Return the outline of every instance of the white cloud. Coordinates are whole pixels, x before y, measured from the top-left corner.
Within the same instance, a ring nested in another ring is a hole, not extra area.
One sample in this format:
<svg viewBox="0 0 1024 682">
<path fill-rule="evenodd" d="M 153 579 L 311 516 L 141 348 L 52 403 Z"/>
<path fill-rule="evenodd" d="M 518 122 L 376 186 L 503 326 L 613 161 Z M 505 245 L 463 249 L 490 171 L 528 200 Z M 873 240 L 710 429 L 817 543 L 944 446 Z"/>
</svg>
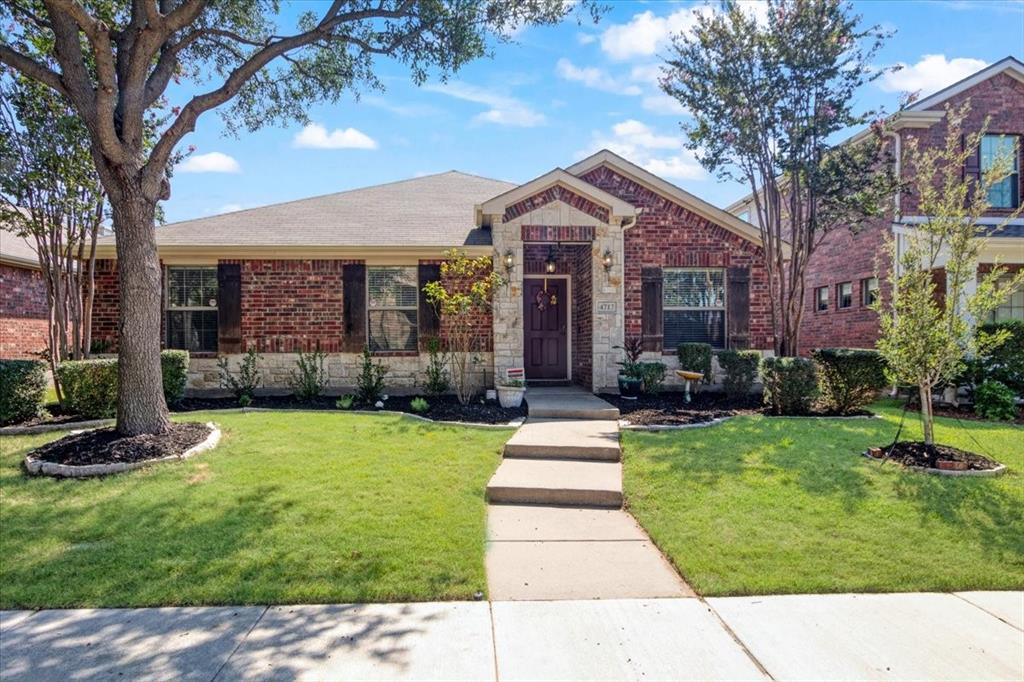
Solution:
<svg viewBox="0 0 1024 682">
<path fill-rule="evenodd" d="M 236 203 L 228 203 L 221 206 L 216 212 L 218 214 L 234 212 L 239 211 L 243 209 L 243 205 Z"/>
<path fill-rule="evenodd" d="M 627 23 L 610 25 L 600 36 L 601 48 L 613 60 L 625 60 L 642 57 L 652 57 L 668 45 L 672 37 L 691 30 L 702 13 L 716 11 L 707 5 L 699 5 L 692 7 L 681 8 L 667 15 L 659 16 L 648 10 L 634 15 Z M 762 0 L 741 0 L 741 6 L 761 22 L 767 15 L 767 3 Z"/>
<path fill-rule="evenodd" d="M 556 72 L 558 76 L 565 80 L 582 83 L 586 87 L 610 93 L 634 96 L 641 94 L 641 90 L 638 86 L 622 83 L 607 72 L 597 67 L 579 67 L 575 65 L 567 58 L 560 58 L 556 65 Z"/>
<path fill-rule="evenodd" d="M 293 146 L 302 148 L 333 149 L 353 148 L 358 149 L 376 149 L 378 145 L 375 140 L 359 130 L 350 127 L 343 129 L 337 128 L 329 132 L 321 124 L 309 123 L 293 138 Z"/>
<path fill-rule="evenodd" d="M 704 171 L 691 152 L 683 147 L 685 141 L 679 136 L 658 133 L 645 123 L 629 118 L 612 126 L 610 133 L 594 133 L 589 147 L 577 155 L 583 157 L 601 149 L 608 149 L 660 176 L 676 179 L 701 180 L 705 177 Z"/>
<path fill-rule="evenodd" d="M 581 45 L 587 45 L 595 42 L 598 39 L 592 34 L 579 32 L 576 35 L 577 42 Z"/>
<path fill-rule="evenodd" d="M 689 116 L 690 112 L 676 99 L 664 93 L 659 93 L 643 97 L 641 104 L 644 109 L 652 113 L 662 115 Z"/>
<path fill-rule="evenodd" d="M 239 164 L 232 156 L 219 152 L 211 152 L 204 154 L 194 154 L 190 156 L 177 167 L 181 172 L 192 173 L 237 173 L 241 171 Z"/>
<path fill-rule="evenodd" d="M 923 56 L 915 65 L 900 64 L 903 68 L 897 71 L 887 73 L 877 81 L 881 89 L 888 92 L 919 92 L 923 95 L 928 95 L 956 82 L 983 68 L 988 64 L 982 60 L 971 58 L 955 58 L 948 60 L 943 54 L 932 54 Z"/>
<path fill-rule="evenodd" d="M 475 121 L 515 127 L 534 127 L 542 125 L 546 122 L 544 115 L 535 111 L 525 103 L 513 97 L 487 89 L 465 83 L 456 81 L 445 84 L 425 86 L 425 89 L 462 100 L 484 105 L 490 108 L 474 117 Z"/>
</svg>

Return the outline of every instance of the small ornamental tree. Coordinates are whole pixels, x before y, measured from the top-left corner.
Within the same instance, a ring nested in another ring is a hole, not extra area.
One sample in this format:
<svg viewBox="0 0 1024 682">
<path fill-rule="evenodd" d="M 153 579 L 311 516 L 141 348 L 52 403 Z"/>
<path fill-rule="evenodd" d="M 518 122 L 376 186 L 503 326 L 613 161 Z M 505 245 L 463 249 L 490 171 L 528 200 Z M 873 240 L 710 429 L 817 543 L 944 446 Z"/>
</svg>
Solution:
<svg viewBox="0 0 1024 682">
<path fill-rule="evenodd" d="M 805 294 L 805 272 L 814 253 L 828 232 L 838 229 L 855 229 L 885 212 L 895 189 L 880 125 L 871 126 L 871 135 L 834 147 L 836 136 L 851 128 L 861 127 L 878 116 L 875 112 L 858 110 L 857 90 L 887 72 L 875 66 L 875 56 L 889 34 L 877 26 L 863 27 L 849 4 L 839 0 L 768 0 L 763 21 L 738 0 L 724 0 L 717 11 L 698 12 L 693 28 L 677 35 L 668 53 L 661 88 L 693 114 L 682 126 L 688 137 L 687 144 L 703 167 L 723 179 L 741 182 L 751 190 L 756 220 L 764 247 L 768 294 L 777 356 L 797 355 Z"/>
<path fill-rule="evenodd" d="M 471 372 L 474 354 L 484 351 L 491 329 L 484 321 L 491 311 L 494 288 L 505 284 L 505 279 L 494 270 L 491 258 L 487 256 L 471 257 L 456 248 L 445 253 L 446 259 L 440 266 L 441 279 L 426 283 L 423 290 L 429 303 L 435 306 L 442 321 L 442 337 L 448 352 L 451 378 L 457 397 L 462 404 L 467 404 L 480 389 Z"/>
<path fill-rule="evenodd" d="M 977 271 L 978 258 L 986 242 L 980 220 L 989 210 L 988 191 L 1009 176 L 1013 157 L 998 158 L 976 181 L 962 173 L 967 163 L 977 150 L 988 123 L 979 131 L 965 135 L 962 127 L 969 105 L 945 111 L 948 125 L 944 146 L 920 148 L 912 137 L 908 142 L 904 160 L 918 204 L 917 214 L 928 217 L 888 245 L 896 267 L 887 275 L 892 294 L 875 302 L 872 307 L 879 313 L 880 337 L 876 346 L 886 360 L 891 381 L 896 384 L 917 386 L 920 398 L 920 411 L 925 444 L 934 445 L 933 419 L 931 399 L 933 387 L 953 380 L 963 368 L 964 357 L 988 352 L 1006 339 L 1006 331 L 974 333 L 973 322 L 985 319 L 1011 293 L 1024 284 L 1024 271 L 1008 277 L 1005 269 L 997 265 L 985 274 Z M 945 295 L 938 294 L 933 273 L 945 269 Z M 1007 215 L 994 230 L 999 230 L 1020 214 L 1020 208 Z"/>
</svg>

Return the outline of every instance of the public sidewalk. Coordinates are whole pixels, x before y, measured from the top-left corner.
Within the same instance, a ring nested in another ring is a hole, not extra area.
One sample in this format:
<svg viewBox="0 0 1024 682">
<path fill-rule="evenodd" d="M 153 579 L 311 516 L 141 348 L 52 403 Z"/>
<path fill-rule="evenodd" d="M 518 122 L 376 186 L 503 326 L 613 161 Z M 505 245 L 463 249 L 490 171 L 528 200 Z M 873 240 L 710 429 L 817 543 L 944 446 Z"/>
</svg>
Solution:
<svg viewBox="0 0 1024 682">
<path fill-rule="evenodd" d="M 303 606 L 9 611 L 0 613 L 0 676 L 3 680 L 162 679 L 223 680 L 253 678 L 340 680 L 736 680 L 740 679 L 815 680 L 1024 680 L 1024 592 L 974 592 L 955 594 L 827 595 L 693 599 L 482 602 Z"/>
</svg>

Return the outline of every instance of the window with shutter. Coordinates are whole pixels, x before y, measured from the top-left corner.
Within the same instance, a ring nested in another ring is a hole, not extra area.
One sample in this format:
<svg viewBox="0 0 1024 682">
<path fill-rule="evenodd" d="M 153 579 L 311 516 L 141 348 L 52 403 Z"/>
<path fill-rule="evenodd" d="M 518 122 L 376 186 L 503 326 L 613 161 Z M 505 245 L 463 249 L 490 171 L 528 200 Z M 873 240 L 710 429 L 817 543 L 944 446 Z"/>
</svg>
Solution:
<svg viewBox="0 0 1024 682">
<path fill-rule="evenodd" d="M 218 348 L 218 280 L 216 267 L 168 267 L 166 273 L 167 277 L 165 309 L 166 315 L 166 347 L 174 349 L 181 349 L 193 352 L 216 352 Z"/>
<path fill-rule="evenodd" d="M 367 267 L 368 338 L 370 351 L 417 351 L 418 325 L 418 275 L 416 266 L 404 267 Z"/>
<path fill-rule="evenodd" d="M 1010 158 L 1010 174 L 998 182 L 993 183 L 988 187 L 987 194 L 988 203 L 994 208 L 1014 209 L 1020 205 L 1019 190 L 1020 186 L 1018 137 L 1013 135 L 984 135 L 980 144 L 980 170 L 982 177 L 993 168 L 997 161 L 1003 158 Z"/>
<path fill-rule="evenodd" d="M 664 348 L 674 348 L 684 342 L 703 342 L 718 348 L 725 348 L 726 291 L 725 282 L 725 270 L 719 269 L 684 268 L 666 268 L 663 273 Z"/>
</svg>

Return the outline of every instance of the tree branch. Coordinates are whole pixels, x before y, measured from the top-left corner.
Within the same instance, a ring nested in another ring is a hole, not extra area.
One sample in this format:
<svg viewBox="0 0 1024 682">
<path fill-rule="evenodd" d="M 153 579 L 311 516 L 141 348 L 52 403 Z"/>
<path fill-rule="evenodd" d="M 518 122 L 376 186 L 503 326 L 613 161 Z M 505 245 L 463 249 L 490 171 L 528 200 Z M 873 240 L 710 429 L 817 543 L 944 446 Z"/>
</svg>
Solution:
<svg viewBox="0 0 1024 682">
<path fill-rule="evenodd" d="M 20 53 L 5 45 L 0 44 L 0 62 L 7 65 L 31 79 L 41 82 L 65 97 L 69 97 L 69 92 L 65 87 L 59 74 L 37 61 Z"/>
</svg>

